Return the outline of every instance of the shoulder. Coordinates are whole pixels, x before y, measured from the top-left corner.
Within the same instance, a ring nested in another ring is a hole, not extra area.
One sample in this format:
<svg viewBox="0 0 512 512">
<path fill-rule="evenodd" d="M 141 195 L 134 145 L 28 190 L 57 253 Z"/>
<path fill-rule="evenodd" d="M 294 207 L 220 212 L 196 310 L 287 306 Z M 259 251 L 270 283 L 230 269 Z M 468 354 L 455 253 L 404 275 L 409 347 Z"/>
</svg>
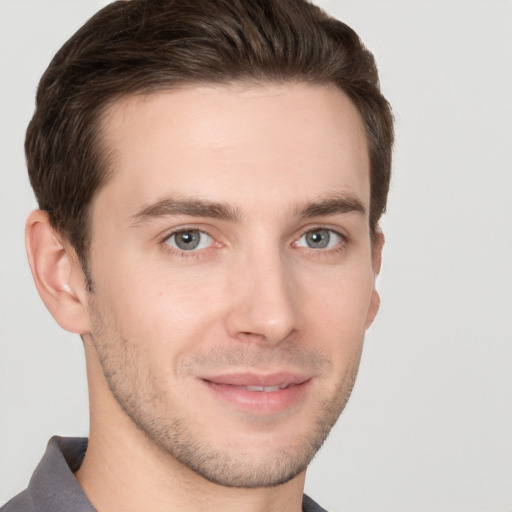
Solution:
<svg viewBox="0 0 512 512">
<path fill-rule="evenodd" d="M 0 512 L 36 512 L 36 509 L 30 494 L 27 489 L 13 498 L 8 502 L 4 506 L 0 507 Z"/>
<path fill-rule="evenodd" d="M 302 508 L 303 512 L 327 512 L 326 510 L 319 505 L 312 499 L 309 496 L 305 495 L 303 497 L 303 501 Z"/>
<path fill-rule="evenodd" d="M 0 512 L 68 512 L 72 510 L 83 512 L 95 512 L 94 508 L 85 495 L 73 475 L 73 471 L 79 467 L 87 446 L 87 439 L 81 438 L 63 438 L 55 436 L 49 441 L 45 454 L 30 479 L 27 489 L 16 496 L 0 508 Z"/>
</svg>

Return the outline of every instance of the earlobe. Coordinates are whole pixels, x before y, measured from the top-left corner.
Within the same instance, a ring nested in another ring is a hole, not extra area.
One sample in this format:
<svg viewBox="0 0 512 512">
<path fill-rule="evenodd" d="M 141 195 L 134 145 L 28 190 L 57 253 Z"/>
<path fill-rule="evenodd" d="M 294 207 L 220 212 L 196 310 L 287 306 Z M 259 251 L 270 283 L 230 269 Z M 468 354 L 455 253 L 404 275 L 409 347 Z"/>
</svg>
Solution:
<svg viewBox="0 0 512 512">
<path fill-rule="evenodd" d="M 73 250 L 54 230 L 45 211 L 37 210 L 30 214 L 26 224 L 25 240 L 28 259 L 36 287 L 47 308 L 61 327 L 68 331 L 83 334 L 89 331 L 87 308 L 87 292 L 81 267 Z"/>
<path fill-rule="evenodd" d="M 375 288 L 372 292 L 370 303 L 366 320 L 365 330 L 369 328 L 373 322 L 378 312 L 380 305 L 380 298 L 379 294 Z"/>
</svg>

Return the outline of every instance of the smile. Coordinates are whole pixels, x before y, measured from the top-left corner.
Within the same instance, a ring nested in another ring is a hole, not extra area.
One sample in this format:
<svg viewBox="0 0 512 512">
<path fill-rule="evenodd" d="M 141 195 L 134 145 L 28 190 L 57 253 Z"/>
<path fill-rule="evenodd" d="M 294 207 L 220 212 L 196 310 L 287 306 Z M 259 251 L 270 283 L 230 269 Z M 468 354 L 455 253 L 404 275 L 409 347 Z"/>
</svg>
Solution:
<svg viewBox="0 0 512 512">
<path fill-rule="evenodd" d="M 234 408 L 239 411 L 254 414 L 274 414 L 289 410 L 298 405 L 305 399 L 312 380 L 311 376 L 284 372 L 267 375 L 261 375 L 246 373 L 230 374 L 204 377 L 199 379 L 205 384 L 211 396 L 224 407 Z"/>
</svg>

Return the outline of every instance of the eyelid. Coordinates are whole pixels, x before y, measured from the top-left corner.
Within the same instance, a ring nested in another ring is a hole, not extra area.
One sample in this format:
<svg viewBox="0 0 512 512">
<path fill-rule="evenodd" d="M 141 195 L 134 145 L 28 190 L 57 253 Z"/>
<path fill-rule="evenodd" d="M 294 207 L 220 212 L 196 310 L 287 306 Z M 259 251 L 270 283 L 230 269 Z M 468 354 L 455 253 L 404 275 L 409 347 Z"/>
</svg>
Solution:
<svg viewBox="0 0 512 512">
<path fill-rule="evenodd" d="M 160 233 L 154 238 L 161 242 L 164 242 L 173 235 L 184 232 L 189 231 L 198 231 L 204 233 L 208 235 L 216 241 L 219 237 L 216 230 L 211 226 L 200 223 L 196 224 L 192 223 L 190 224 L 184 224 L 172 227 L 160 232 Z"/>
<path fill-rule="evenodd" d="M 318 224 L 308 225 L 300 230 L 296 240 L 300 238 L 306 234 L 312 231 L 320 230 L 324 229 L 332 232 L 338 235 L 344 239 L 348 241 L 349 236 L 344 229 L 339 226 L 334 226 L 330 224 L 324 224 L 320 223 Z"/>
</svg>

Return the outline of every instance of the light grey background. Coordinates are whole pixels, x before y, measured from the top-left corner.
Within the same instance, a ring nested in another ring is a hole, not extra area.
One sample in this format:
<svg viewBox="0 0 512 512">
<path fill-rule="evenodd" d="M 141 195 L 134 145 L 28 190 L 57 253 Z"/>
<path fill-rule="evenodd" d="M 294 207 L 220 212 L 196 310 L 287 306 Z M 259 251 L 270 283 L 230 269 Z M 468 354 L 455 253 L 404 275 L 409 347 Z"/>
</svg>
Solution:
<svg viewBox="0 0 512 512">
<path fill-rule="evenodd" d="M 387 239 L 383 269 L 379 282 L 382 298 L 381 314 L 368 334 L 359 379 L 347 409 L 309 471 L 307 491 L 330 511 L 405 512 L 485 512 L 512 511 L 512 203 L 512 3 L 508 0 L 323 0 L 318 3 L 356 29 L 376 57 L 381 70 L 382 88 L 395 109 L 397 138 L 393 183 L 388 214 L 383 223 Z M 95 0 L 0 0 L 0 504 L 24 488 L 51 435 L 87 435 L 88 418 L 83 356 L 79 337 L 61 331 L 46 311 L 32 284 L 24 251 L 23 234 L 25 217 L 36 206 L 26 176 L 22 146 L 38 79 L 56 50 L 105 1 Z"/>
</svg>

